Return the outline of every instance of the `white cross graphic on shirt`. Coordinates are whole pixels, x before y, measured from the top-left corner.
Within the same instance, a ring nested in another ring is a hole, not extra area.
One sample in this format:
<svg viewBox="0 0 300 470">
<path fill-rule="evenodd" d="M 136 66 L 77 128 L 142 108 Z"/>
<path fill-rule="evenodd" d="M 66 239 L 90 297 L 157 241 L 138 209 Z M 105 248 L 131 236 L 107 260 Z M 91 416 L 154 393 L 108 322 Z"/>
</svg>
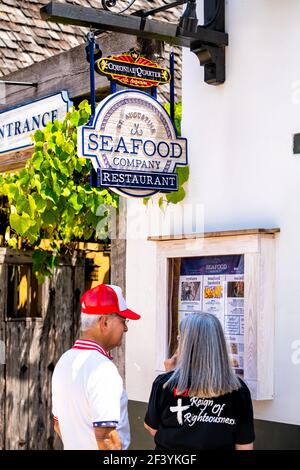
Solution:
<svg viewBox="0 0 300 470">
<path fill-rule="evenodd" d="M 182 425 L 183 423 L 182 416 L 182 412 L 186 410 L 190 407 L 190 405 L 182 406 L 182 400 L 180 397 L 177 401 L 177 406 L 174 407 L 170 407 L 170 411 L 173 412 L 177 412 L 177 419 L 179 424 Z"/>
</svg>

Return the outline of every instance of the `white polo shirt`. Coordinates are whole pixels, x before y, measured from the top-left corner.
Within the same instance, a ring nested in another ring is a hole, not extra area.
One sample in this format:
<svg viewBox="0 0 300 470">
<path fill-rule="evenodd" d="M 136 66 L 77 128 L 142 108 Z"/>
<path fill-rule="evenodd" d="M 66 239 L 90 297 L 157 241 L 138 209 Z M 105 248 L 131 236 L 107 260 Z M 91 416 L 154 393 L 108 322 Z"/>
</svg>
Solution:
<svg viewBox="0 0 300 470">
<path fill-rule="evenodd" d="M 128 449 L 130 442 L 130 433 L 127 408 L 127 395 L 123 388 L 123 382 L 115 365 L 111 362 L 111 358 L 96 342 L 88 340 L 77 340 L 72 348 L 63 354 L 55 367 L 52 379 L 52 399 L 54 419 L 58 421 L 65 450 L 78 449 L 94 450 L 98 449 L 94 431 L 95 427 L 116 427 L 122 442 L 122 449 Z"/>
</svg>

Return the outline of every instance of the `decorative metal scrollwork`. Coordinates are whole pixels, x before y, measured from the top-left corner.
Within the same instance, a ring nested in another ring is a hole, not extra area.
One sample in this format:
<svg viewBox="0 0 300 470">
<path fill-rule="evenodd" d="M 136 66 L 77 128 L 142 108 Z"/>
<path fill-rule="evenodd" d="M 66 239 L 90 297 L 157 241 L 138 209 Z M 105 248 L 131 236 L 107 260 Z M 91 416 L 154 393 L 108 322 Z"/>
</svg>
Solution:
<svg viewBox="0 0 300 470">
<path fill-rule="evenodd" d="M 101 0 L 102 5 L 103 9 L 114 12 L 115 13 L 123 13 L 129 9 L 135 2 L 137 0 Z M 116 9 L 113 7 L 117 7 Z"/>
</svg>

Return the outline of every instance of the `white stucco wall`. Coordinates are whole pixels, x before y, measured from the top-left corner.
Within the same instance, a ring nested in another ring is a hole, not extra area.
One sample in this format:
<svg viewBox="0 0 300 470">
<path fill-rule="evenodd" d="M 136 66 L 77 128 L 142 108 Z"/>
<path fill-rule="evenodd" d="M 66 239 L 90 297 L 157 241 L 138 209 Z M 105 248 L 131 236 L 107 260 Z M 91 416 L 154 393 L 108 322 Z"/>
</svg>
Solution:
<svg viewBox="0 0 300 470">
<path fill-rule="evenodd" d="M 300 156 L 292 155 L 293 133 L 300 132 L 300 30 L 299 26 L 300 4 L 299 0 L 228 0 L 226 8 L 226 29 L 229 34 L 229 45 L 226 58 L 227 78 L 224 85 L 217 87 L 206 85 L 203 80 L 203 71 L 195 55 L 184 49 L 183 59 L 183 135 L 188 138 L 191 176 L 185 203 L 204 204 L 204 231 L 267 227 L 280 227 L 281 232 L 277 239 L 276 259 L 275 376 L 275 397 L 273 401 L 255 403 L 256 418 L 287 423 L 300 424 L 300 409 L 298 397 L 300 386 L 300 362 L 292 359 L 294 341 L 300 340 L 300 272 L 298 267 L 300 263 Z M 127 240 L 127 299 L 130 306 L 143 313 L 143 320 L 132 326 L 127 335 L 127 389 L 131 400 L 147 401 L 154 372 L 155 336 L 154 308 L 153 299 L 160 293 L 155 291 L 155 246 L 145 240 Z M 145 214 L 128 220 L 128 237 L 137 221 L 147 226 L 149 215 Z M 129 200 L 129 207 L 140 203 Z"/>
</svg>

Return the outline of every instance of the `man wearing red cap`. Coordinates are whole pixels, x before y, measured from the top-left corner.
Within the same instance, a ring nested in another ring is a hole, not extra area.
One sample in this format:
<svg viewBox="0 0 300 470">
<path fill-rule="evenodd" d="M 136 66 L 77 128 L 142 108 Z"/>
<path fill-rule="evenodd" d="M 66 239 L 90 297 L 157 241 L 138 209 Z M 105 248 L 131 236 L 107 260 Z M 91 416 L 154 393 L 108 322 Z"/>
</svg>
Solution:
<svg viewBox="0 0 300 470">
<path fill-rule="evenodd" d="M 128 449 L 130 442 L 130 434 L 127 409 L 127 395 L 123 388 L 122 379 L 112 361 L 108 351 L 120 345 L 124 332 L 128 331 L 127 323 L 129 319 L 138 320 L 140 316 L 127 308 L 121 289 L 117 286 L 100 284 L 84 293 L 81 299 L 82 308 L 81 319 L 82 336 L 76 341 L 73 347 L 62 355 L 55 368 L 52 380 L 52 393 L 54 424 L 55 431 L 60 435 L 64 445 L 64 449 L 107 450 Z"/>
</svg>

